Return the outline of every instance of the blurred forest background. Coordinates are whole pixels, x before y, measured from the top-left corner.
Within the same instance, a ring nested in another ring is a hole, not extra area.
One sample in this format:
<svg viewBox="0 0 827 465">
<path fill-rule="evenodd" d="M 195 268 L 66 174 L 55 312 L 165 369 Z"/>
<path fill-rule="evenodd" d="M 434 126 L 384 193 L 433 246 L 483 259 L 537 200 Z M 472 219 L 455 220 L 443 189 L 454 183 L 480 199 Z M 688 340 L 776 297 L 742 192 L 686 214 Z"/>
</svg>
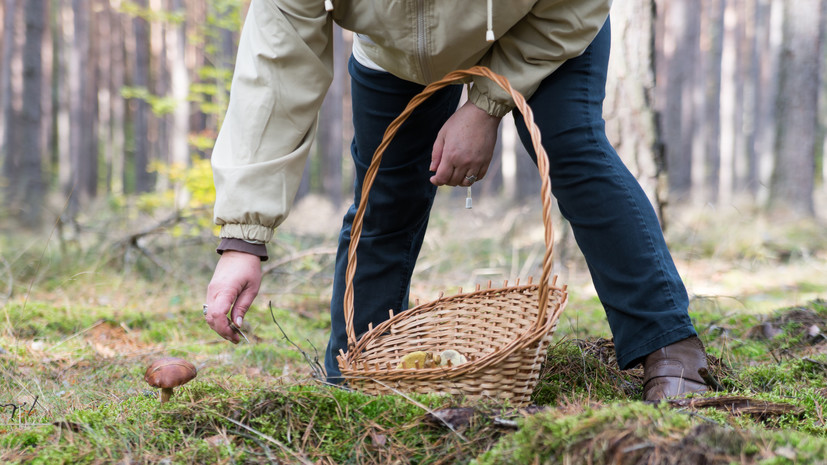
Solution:
<svg viewBox="0 0 827 465">
<path fill-rule="evenodd" d="M 34 228 L 55 224 L 75 224 L 80 216 L 94 214 L 101 205 L 178 210 L 193 207 L 208 210 L 212 195 L 209 155 L 226 107 L 238 37 L 249 0 L 2 0 L 0 50 L 0 159 L 2 163 L 0 217 L 3 223 Z M 663 216 L 665 209 L 687 205 L 745 205 L 802 217 L 817 217 L 826 197 L 824 72 L 825 10 L 824 0 L 624 0 L 615 2 L 612 16 L 614 44 L 605 110 L 610 137 Z M 320 194 L 337 205 L 348 198 L 352 182 L 348 149 L 350 132 L 348 77 L 344 66 L 351 45 L 348 32 L 335 30 L 336 76 L 321 112 L 320 134 L 299 195 Z M 533 165 L 518 144 L 513 126 L 506 121 L 489 176 L 476 193 L 514 202 L 533 195 L 539 187 Z"/>
</svg>

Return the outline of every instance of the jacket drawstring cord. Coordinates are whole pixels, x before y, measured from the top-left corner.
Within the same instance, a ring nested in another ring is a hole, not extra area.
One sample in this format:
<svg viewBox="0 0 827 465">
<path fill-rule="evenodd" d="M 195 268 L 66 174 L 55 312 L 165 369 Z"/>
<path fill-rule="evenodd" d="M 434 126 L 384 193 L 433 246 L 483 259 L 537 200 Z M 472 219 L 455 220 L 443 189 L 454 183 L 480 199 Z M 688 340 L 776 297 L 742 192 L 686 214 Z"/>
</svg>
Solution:
<svg viewBox="0 0 827 465">
<path fill-rule="evenodd" d="M 486 42 L 494 42 L 495 38 L 493 30 L 493 0 L 487 0 L 487 21 Z"/>
<path fill-rule="evenodd" d="M 334 7 L 332 1 L 333 0 L 324 0 L 324 2 L 325 10 L 328 12 L 333 11 Z"/>
</svg>

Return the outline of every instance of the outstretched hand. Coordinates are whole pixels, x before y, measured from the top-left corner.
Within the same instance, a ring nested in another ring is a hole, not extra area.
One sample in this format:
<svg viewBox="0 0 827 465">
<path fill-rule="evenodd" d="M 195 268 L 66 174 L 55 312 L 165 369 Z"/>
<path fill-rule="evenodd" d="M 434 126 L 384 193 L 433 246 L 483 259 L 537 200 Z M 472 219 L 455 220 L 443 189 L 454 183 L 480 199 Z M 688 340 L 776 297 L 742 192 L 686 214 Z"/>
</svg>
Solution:
<svg viewBox="0 0 827 465">
<path fill-rule="evenodd" d="M 205 315 L 207 323 L 215 332 L 225 339 L 237 344 L 240 339 L 239 335 L 230 325 L 229 317 L 237 327 L 240 327 L 246 314 L 259 291 L 262 278 L 261 264 L 259 256 L 237 251 L 225 251 L 221 256 L 217 264 L 211 281 L 208 286 L 206 300 L 207 309 Z"/>
<path fill-rule="evenodd" d="M 433 146 L 430 170 L 436 173 L 429 179 L 434 185 L 469 186 L 485 176 L 492 157 L 497 138 L 497 132 L 501 118 L 492 116 L 472 103 L 467 102 L 446 121 L 441 129 Z M 471 180 L 465 178 L 474 176 Z"/>
</svg>

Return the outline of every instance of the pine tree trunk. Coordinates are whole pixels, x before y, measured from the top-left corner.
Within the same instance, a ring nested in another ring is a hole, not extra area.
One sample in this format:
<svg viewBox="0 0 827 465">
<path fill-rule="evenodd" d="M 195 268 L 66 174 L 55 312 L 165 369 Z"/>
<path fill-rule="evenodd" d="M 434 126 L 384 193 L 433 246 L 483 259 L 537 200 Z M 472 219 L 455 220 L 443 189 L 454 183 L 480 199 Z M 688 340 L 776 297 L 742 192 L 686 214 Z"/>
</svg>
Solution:
<svg viewBox="0 0 827 465">
<path fill-rule="evenodd" d="M 2 108 L 0 108 L 0 124 L 0 156 L 4 156 L 7 152 L 8 139 L 6 138 L 7 130 L 6 126 L 9 122 L 9 113 L 12 109 L 11 105 L 12 89 L 12 61 L 14 56 L 15 46 L 15 22 L 18 0 L 5 0 L 3 12 L 2 53 L 2 58 L 0 58 L 0 104 L 2 104 Z M 4 158 L 4 167 L 5 163 L 6 158 Z"/>
<path fill-rule="evenodd" d="M 722 77 L 722 68 L 724 40 L 724 11 L 727 0 L 710 0 L 705 3 L 701 28 L 701 49 L 703 53 L 696 80 L 703 85 L 698 85 L 698 129 L 694 143 L 693 172 L 695 177 L 693 181 L 693 197 L 699 203 L 717 203 L 719 196 L 719 188 L 721 168 L 721 139 L 722 125 L 721 103 L 722 89 L 730 82 L 724 83 Z"/>
<path fill-rule="evenodd" d="M 775 163 L 771 184 L 770 206 L 773 210 L 790 212 L 802 216 L 814 216 L 814 203 L 813 199 L 815 160 L 815 141 L 817 132 L 819 84 L 821 56 L 820 14 L 822 0 L 785 0 L 783 44 L 780 67 L 779 90 L 777 102 L 778 139 L 776 143 Z"/>
<path fill-rule="evenodd" d="M 18 22 L 22 17 L 19 3 L 15 0 L 6 0 L 3 37 L 3 54 L 1 75 L 2 89 L 3 136 L 0 153 L 3 157 L 3 173 L 6 184 L 4 188 L 5 200 L 3 208 L 13 210 L 18 208 L 17 204 L 19 181 L 18 175 L 21 161 L 19 157 L 22 133 L 21 128 L 22 88 L 22 56 L 21 45 L 24 33 Z"/>
<path fill-rule="evenodd" d="M 20 151 L 15 157 L 19 159 L 20 170 L 17 174 L 18 197 L 26 200 L 20 213 L 20 218 L 25 226 L 34 227 L 40 225 L 44 187 L 41 161 L 43 156 L 41 119 L 42 105 L 43 79 L 42 53 L 46 14 L 45 7 L 45 0 L 27 0 L 25 7 L 26 40 L 23 52 L 23 103 L 21 112 L 22 132 Z"/>
<path fill-rule="evenodd" d="M 691 199 L 693 185 L 692 144 L 696 129 L 696 110 L 693 104 L 693 95 L 698 84 L 693 78 L 696 65 L 698 61 L 701 0 L 658 0 L 658 49 L 656 69 L 659 93 L 658 98 L 658 106 L 661 116 L 666 157 L 670 200 L 685 202 Z"/>
<path fill-rule="evenodd" d="M 752 163 L 757 169 L 753 192 L 759 204 L 766 204 L 769 199 L 769 194 L 777 131 L 776 108 L 775 104 L 779 88 L 778 84 L 780 53 L 783 31 L 783 0 L 759 0 L 756 16 L 756 47 L 760 52 L 756 69 L 756 94 L 755 129 L 756 135 L 754 159 Z"/>
<path fill-rule="evenodd" d="M 133 139 L 134 152 L 133 156 L 134 182 L 134 190 L 139 193 L 152 191 L 154 185 L 154 179 L 149 170 L 150 153 L 149 134 L 149 123 L 150 109 L 148 103 L 143 99 L 132 99 L 130 104 L 132 108 Z M 149 36 L 149 26 L 146 20 L 136 16 L 132 21 L 133 39 L 134 62 L 132 66 L 132 80 L 131 85 L 138 88 L 149 89 L 149 68 L 150 64 L 149 47 L 150 43 Z M 136 0 L 135 4 L 146 9 L 147 5 L 146 0 Z"/>
<path fill-rule="evenodd" d="M 92 30 L 90 0 L 72 0 L 73 22 L 73 32 L 69 63 L 69 84 L 70 94 L 69 98 L 70 114 L 70 157 L 74 194 L 70 203 L 69 214 L 73 217 L 79 210 L 80 206 L 87 203 L 97 195 L 97 176 L 98 168 L 96 128 L 97 118 L 96 71 L 92 65 L 94 62 L 91 39 Z"/>
<path fill-rule="evenodd" d="M 189 133 L 189 121 L 190 109 L 188 99 L 190 81 L 186 63 L 186 22 L 169 24 L 166 36 L 166 48 L 168 52 L 168 66 L 170 70 L 171 94 L 175 102 L 175 109 L 171 116 L 171 129 L 169 138 L 170 148 L 170 162 L 180 166 L 189 166 L 190 162 L 188 137 Z M 180 182 L 175 186 L 176 198 L 176 206 L 182 209 L 189 201 L 189 194 Z M 170 12 L 185 12 L 184 0 L 171 0 Z"/>
<path fill-rule="evenodd" d="M 656 121 L 653 90 L 655 85 L 654 62 L 655 0 L 629 0 L 615 3 L 612 12 L 612 52 L 609 64 L 609 77 L 606 90 L 607 95 L 604 107 L 608 135 L 616 150 L 638 180 L 657 211 L 661 212 L 666 199 L 661 189 L 665 175 L 660 136 Z"/>
</svg>

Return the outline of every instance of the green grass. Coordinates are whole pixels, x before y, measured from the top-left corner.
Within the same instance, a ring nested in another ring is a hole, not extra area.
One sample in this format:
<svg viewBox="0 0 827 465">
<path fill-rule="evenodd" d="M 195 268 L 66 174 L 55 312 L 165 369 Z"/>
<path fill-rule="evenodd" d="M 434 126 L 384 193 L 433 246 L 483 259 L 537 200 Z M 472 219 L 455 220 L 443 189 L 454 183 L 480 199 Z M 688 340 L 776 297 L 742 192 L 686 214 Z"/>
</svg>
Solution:
<svg viewBox="0 0 827 465">
<path fill-rule="evenodd" d="M 827 339 L 810 335 L 812 325 L 827 332 L 827 286 L 818 278 L 827 248 L 818 230 L 807 224 L 787 226 L 737 219 L 737 227 L 716 225 L 715 218 L 688 217 L 681 232 L 670 235 L 679 269 L 685 275 L 692 298 L 690 314 L 712 358 L 711 370 L 727 391 L 700 397 L 748 398 L 762 405 L 789 407 L 758 415 L 718 408 L 693 408 L 641 402 L 641 370 L 618 370 L 605 314 L 571 239 L 558 230 L 555 269 L 571 294 L 532 398 L 540 413 L 514 412 L 502 405 L 474 403 L 456 397 L 391 395 L 375 397 L 327 386 L 314 381 L 305 357 L 321 359 L 330 325 L 328 308 L 335 228 L 327 235 L 297 233 L 287 223 L 270 249 L 273 257 L 296 256 L 265 277 L 260 296 L 246 318 L 244 330 L 252 342 L 232 346 L 206 327 L 200 309 L 215 259 L 213 239 L 156 235 L 143 244 L 157 263 L 141 252 L 112 246 L 120 235 L 82 235 L 72 241 L 31 235 L 0 235 L 0 288 L 13 293 L 0 295 L 0 405 L 0 463 L 20 464 L 131 463 L 399 463 L 403 464 L 590 463 L 825 463 L 827 443 L 824 407 L 827 403 Z M 441 291 L 454 292 L 491 280 L 496 284 L 539 275 L 542 234 L 532 208 L 506 214 L 483 203 L 469 214 L 458 204 L 438 205 L 414 278 L 411 296 L 428 301 Z M 157 392 L 142 380 L 147 364 L 162 356 L 184 357 L 199 370 L 196 380 L 176 390 L 171 402 L 160 406 Z M 451 429 L 431 419 L 429 411 L 456 407 L 473 407 L 472 422 Z M 302 256 L 296 252 L 316 248 L 320 253 Z"/>
</svg>

